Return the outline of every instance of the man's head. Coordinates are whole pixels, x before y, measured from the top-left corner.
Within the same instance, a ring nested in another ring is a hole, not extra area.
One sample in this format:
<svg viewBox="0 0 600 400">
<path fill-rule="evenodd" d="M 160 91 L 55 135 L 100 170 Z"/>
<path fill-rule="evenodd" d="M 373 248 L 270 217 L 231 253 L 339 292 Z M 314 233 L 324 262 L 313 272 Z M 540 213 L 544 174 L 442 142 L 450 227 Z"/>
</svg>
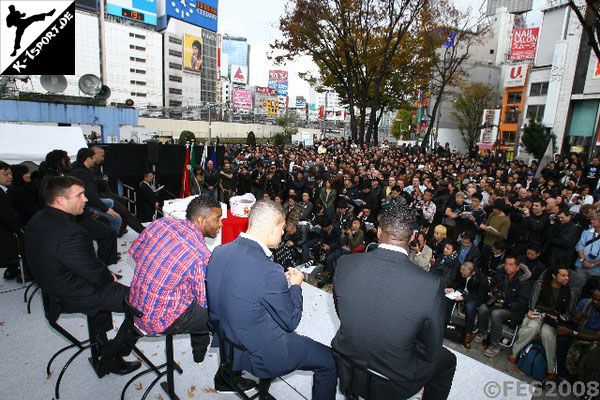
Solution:
<svg viewBox="0 0 600 400">
<path fill-rule="evenodd" d="M 105 152 L 103 148 L 98 146 L 94 146 L 90 148 L 93 152 L 92 160 L 93 160 L 95 165 L 100 165 L 103 163 L 105 156 Z"/>
<path fill-rule="evenodd" d="M 398 203 L 392 203 L 380 212 L 379 217 L 379 226 L 377 230 L 377 236 L 380 242 L 397 245 L 403 245 L 407 247 L 413 233 L 413 227 L 415 219 L 415 216 L 413 211 L 407 207 Z"/>
<path fill-rule="evenodd" d="M 310 198 L 310 197 L 309 193 L 305 192 L 303 192 L 302 195 L 302 201 L 306 203 L 307 202 L 309 202 Z"/>
<path fill-rule="evenodd" d="M 87 199 L 84 193 L 84 186 L 82 181 L 77 178 L 68 176 L 57 176 L 49 179 L 42 191 L 42 197 L 44 204 L 50 207 L 58 209 L 74 216 L 82 215 Z"/>
<path fill-rule="evenodd" d="M 464 232 L 463 232 L 461 236 L 461 243 L 463 247 L 468 247 L 472 245 L 475 237 L 474 231 L 468 230 Z"/>
<path fill-rule="evenodd" d="M 433 190 L 428 188 L 424 191 L 423 198 L 424 201 L 427 202 L 431 201 L 431 200 L 433 196 Z"/>
<path fill-rule="evenodd" d="M 556 266 L 549 269 L 548 273 L 551 274 L 553 283 L 554 283 L 554 286 L 567 286 L 569 281 L 569 269 L 564 267 Z"/>
<path fill-rule="evenodd" d="M 208 196 L 198 196 L 189 203 L 186 212 L 186 218 L 198 226 L 205 237 L 215 238 L 222 226 L 222 222 L 221 218 L 222 214 L 222 210 L 219 202 L 212 197 Z"/>
<path fill-rule="evenodd" d="M 585 204 L 580 207 L 580 212 L 583 217 L 590 221 L 591 221 L 594 216 L 596 212 L 596 207 L 592 204 Z"/>
<path fill-rule="evenodd" d="M 536 199 L 533 201 L 532 208 L 533 214 L 537 216 L 541 215 L 545 210 L 546 209 L 545 202 L 544 200 L 540 199 Z"/>
<path fill-rule="evenodd" d="M 294 197 L 290 196 L 288 199 L 288 203 L 287 201 L 289 207 L 294 207 L 296 205 L 296 201 Z"/>
<path fill-rule="evenodd" d="M 87 148 L 82 148 L 78 151 L 77 156 L 76 158 L 79 163 L 83 164 L 87 168 L 89 168 L 94 165 L 94 163 L 93 159 L 94 153 L 92 149 L 85 147 Z"/>
<path fill-rule="evenodd" d="M 560 210 L 557 214 L 559 220 L 561 224 L 566 224 L 570 222 L 572 217 L 568 209 L 560 209 Z"/>
<path fill-rule="evenodd" d="M 447 243 L 446 244 L 443 251 L 444 256 L 451 256 L 454 254 L 458 251 L 458 243 L 454 241 L 451 241 Z"/>
<path fill-rule="evenodd" d="M 150 183 L 154 180 L 154 172 L 150 171 L 146 171 L 144 174 L 143 179 L 145 182 Z"/>
<path fill-rule="evenodd" d="M 47 167 L 58 170 L 63 173 L 68 173 L 71 169 L 71 162 L 67 152 L 63 150 L 53 150 L 47 154 L 45 159 Z"/>
<path fill-rule="evenodd" d="M 512 256 L 507 256 L 505 260 L 504 267 L 506 273 L 509 277 L 513 277 L 517 273 L 519 269 L 519 265 L 517 261 L 516 257 Z"/>
<path fill-rule="evenodd" d="M 354 218 L 351 225 L 352 231 L 356 231 L 360 230 L 361 226 L 361 222 L 358 218 Z"/>
<path fill-rule="evenodd" d="M 6 186 L 7 187 L 11 185 L 13 181 L 13 174 L 10 165 L 2 161 L 0 161 L 0 185 Z"/>
<path fill-rule="evenodd" d="M 248 219 L 248 233 L 258 239 L 269 248 L 277 248 L 281 240 L 285 223 L 285 216 L 284 211 L 281 205 L 269 200 L 260 200 L 254 204 L 250 211 Z"/>
<path fill-rule="evenodd" d="M 499 256 L 503 254 L 506 250 L 507 246 L 507 243 L 503 240 L 499 240 L 493 243 L 492 252 L 494 256 Z"/>
<path fill-rule="evenodd" d="M 212 160 L 208 160 L 207 163 L 207 167 L 210 171 L 211 170 L 214 168 L 214 164 Z"/>
<path fill-rule="evenodd" d="M 461 275 L 465 278 L 467 278 L 473 275 L 475 271 L 475 265 L 473 262 L 467 261 L 461 265 L 460 271 Z"/>
<path fill-rule="evenodd" d="M 541 247 L 538 243 L 534 242 L 532 242 L 527 246 L 527 250 L 526 255 L 528 260 L 533 261 L 539 258 L 541 251 Z"/>
<path fill-rule="evenodd" d="M 293 222 L 289 222 L 285 224 L 285 233 L 289 235 L 294 235 L 297 231 L 297 226 Z"/>
</svg>

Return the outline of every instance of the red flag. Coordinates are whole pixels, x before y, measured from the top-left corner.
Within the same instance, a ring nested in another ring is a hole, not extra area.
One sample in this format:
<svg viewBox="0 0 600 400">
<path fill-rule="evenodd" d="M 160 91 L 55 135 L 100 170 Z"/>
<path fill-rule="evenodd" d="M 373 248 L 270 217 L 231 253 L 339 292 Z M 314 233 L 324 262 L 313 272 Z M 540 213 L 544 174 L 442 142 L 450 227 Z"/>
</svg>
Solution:
<svg viewBox="0 0 600 400">
<path fill-rule="evenodd" d="M 190 162 L 190 147 L 186 145 L 186 154 L 183 171 L 182 175 L 181 186 L 180 197 L 183 198 L 189 196 L 190 192 L 190 171 L 191 167 Z"/>
</svg>

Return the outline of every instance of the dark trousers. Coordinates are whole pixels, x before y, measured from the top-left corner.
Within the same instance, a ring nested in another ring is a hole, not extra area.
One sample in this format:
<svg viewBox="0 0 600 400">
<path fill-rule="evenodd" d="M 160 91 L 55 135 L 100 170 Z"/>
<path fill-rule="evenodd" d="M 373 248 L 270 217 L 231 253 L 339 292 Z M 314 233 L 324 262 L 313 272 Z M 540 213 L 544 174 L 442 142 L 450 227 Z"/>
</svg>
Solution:
<svg viewBox="0 0 600 400">
<path fill-rule="evenodd" d="M 448 398 L 456 368 L 456 356 L 446 348 L 443 347 L 437 359 L 435 370 L 431 379 L 424 386 L 424 390 L 422 400 L 444 400 Z"/>
<path fill-rule="evenodd" d="M 299 335 L 293 334 L 288 336 L 288 356 L 285 361 L 287 370 L 278 375 L 285 375 L 295 370 L 310 371 L 314 373 L 313 377 L 312 396 L 312 400 L 334 400 L 336 397 L 337 377 L 335 359 L 334 361 L 332 350 L 328 347 L 309 338 Z"/>
<path fill-rule="evenodd" d="M 566 368 L 566 362 L 568 351 L 573 341 L 573 337 L 569 335 L 556 335 L 556 352 L 557 368 L 557 372 L 558 376 L 566 380 L 568 376 L 568 372 Z"/>
<path fill-rule="evenodd" d="M 310 239 L 305 242 L 302 246 L 302 263 L 307 263 L 310 259 L 310 252 L 312 248 L 319 240 L 320 239 Z"/>
<path fill-rule="evenodd" d="M 124 312 L 123 305 L 123 301 L 129 294 L 129 287 L 123 285 L 117 282 L 113 282 L 102 287 L 96 291 L 97 297 L 97 303 L 84 305 L 73 302 L 66 299 L 61 301 L 62 308 L 65 312 L 72 313 L 82 312 L 92 317 L 92 333 L 98 339 L 102 356 L 110 359 L 112 357 L 122 357 L 127 355 L 132 351 L 126 340 L 126 334 L 128 334 L 127 324 L 123 322 L 116 335 L 110 342 L 107 338 L 106 332 L 113 328 L 112 317 L 112 312 Z M 91 312 L 94 308 L 97 312 Z"/>
<path fill-rule="evenodd" d="M 137 217 L 136 217 L 130 212 L 126 206 L 127 200 L 124 198 L 115 194 L 106 192 L 101 194 L 102 197 L 110 198 L 114 201 L 113 210 L 118 213 L 121 217 L 123 222 L 120 232 L 124 232 L 126 226 L 130 226 L 132 229 L 138 233 L 141 233 L 144 229 L 143 225 L 140 222 Z"/>
<path fill-rule="evenodd" d="M 106 264 L 104 265 L 111 265 L 117 263 L 117 233 L 108 225 L 98 221 L 90 217 L 84 217 L 77 220 L 78 224 L 90 234 L 91 238 L 97 242 L 98 250 L 98 258 Z"/>
<path fill-rule="evenodd" d="M 207 325 L 208 317 L 208 313 L 207 309 L 201 306 L 194 300 L 187 310 L 182 314 L 165 330 L 164 334 L 178 334 L 189 333 L 194 357 L 196 361 L 203 359 L 210 342 L 209 330 Z"/>
<path fill-rule="evenodd" d="M 326 260 L 326 267 L 329 272 L 332 278 L 335 270 L 335 265 L 338 259 L 343 255 L 347 254 L 351 254 L 351 253 L 344 249 L 340 247 L 338 249 L 332 250 L 327 251 Z"/>
</svg>

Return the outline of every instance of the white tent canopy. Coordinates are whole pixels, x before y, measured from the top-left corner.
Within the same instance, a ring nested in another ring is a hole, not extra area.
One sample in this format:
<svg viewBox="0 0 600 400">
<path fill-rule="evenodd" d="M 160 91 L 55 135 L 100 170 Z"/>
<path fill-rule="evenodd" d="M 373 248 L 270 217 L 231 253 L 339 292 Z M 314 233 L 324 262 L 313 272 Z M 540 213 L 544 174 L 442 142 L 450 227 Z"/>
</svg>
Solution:
<svg viewBox="0 0 600 400">
<path fill-rule="evenodd" d="M 31 161 L 39 165 L 50 151 L 58 149 L 66 151 L 71 159 L 74 160 L 79 149 L 87 146 L 81 128 L 77 126 L 69 127 L 48 126 L 42 125 L 10 124 L 0 124 L 0 160 L 12 164 L 17 164 L 26 161 Z"/>
</svg>

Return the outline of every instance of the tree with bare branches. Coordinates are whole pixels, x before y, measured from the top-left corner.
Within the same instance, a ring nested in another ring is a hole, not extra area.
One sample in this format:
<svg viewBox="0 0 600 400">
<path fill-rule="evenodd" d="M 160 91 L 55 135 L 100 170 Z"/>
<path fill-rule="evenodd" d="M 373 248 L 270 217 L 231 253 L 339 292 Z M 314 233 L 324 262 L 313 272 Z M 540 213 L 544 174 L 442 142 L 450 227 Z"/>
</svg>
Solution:
<svg viewBox="0 0 600 400">
<path fill-rule="evenodd" d="M 588 38 L 588 44 L 592 49 L 598 60 L 600 60 L 600 3 L 596 0 L 571 0 L 567 3 L 574 12 L 582 26 Z"/>
</svg>

